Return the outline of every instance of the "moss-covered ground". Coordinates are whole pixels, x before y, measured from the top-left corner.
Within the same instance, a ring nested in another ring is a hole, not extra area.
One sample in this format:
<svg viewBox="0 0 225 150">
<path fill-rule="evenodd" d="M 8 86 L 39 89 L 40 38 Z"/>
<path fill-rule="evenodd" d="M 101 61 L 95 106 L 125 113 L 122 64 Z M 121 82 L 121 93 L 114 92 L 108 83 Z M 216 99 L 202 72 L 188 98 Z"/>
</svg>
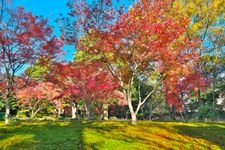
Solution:
<svg viewBox="0 0 225 150">
<path fill-rule="evenodd" d="M 133 126 L 129 123 L 124 121 L 96 121 L 92 122 L 78 121 L 27 121 L 25 122 L 14 122 L 7 126 L 2 121 L 0 124 L 0 149 L 7 150 L 27 149 L 48 150 L 77 150 L 82 149 L 105 150 L 109 149 L 116 150 L 148 150 L 155 149 L 188 150 L 225 149 L 225 123 L 203 123 L 197 122 L 193 123 L 171 122 L 161 122 L 139 121 L 137 126 Z"/>
</svg>

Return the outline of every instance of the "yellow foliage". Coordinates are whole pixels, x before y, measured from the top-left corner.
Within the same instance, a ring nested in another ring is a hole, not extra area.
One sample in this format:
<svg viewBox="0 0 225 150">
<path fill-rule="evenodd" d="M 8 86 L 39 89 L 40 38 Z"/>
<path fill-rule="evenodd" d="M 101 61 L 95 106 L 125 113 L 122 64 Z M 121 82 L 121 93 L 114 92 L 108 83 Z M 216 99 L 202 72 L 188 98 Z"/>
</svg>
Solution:
<svg viewBox="0 0 225 150">
<path fill-rule="evenodd" d="M 195 35 L 200 29 L 204 29 L 209 27 L 214 24 L 217 23 L 218 19 L 223 19 L 225 16 L 224 10 L 225 6 L 225 0 L 186 0 L 185 2 L 182 0 L 175 0 L 173 7 L 179 15 L 186 15 L 191 17 L 192 21 L 189 27 L 188 28 L 190 33 L 189 34 Z M 199 36 L 203 34 L 199 33 Z"/>
<path fill-rule="evenodd" d="M 187 3 L 185 10 L 188 15 L 194 14 L 197 13 L 197 9 L 195 4 L 193 3 L 189 3 L 188 5 Z"/>
<path fill-rule="evenodd" d="M 200 29 L 201 29 L 203 25 L 201 24 L 203 23 L 197 22 L 199 23 L 194 23 L 191 28 L 192 32 L 196 32 Z"/>
</svg>

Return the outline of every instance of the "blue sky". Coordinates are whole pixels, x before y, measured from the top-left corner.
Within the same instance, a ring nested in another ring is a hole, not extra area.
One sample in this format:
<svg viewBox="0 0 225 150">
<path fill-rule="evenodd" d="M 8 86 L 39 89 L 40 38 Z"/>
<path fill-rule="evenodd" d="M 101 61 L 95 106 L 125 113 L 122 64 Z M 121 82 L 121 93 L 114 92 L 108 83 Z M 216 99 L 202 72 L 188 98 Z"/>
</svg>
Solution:
<svg viewBox="0 0 225 150">
<path fill-rule="evenodd" d="M 60 32 L 57 24 L 55 21 L 57 17 L 58 17 L 60 13 L 65 14 L 69 11 L 67 6 L 66 5 L 67 0 L 14 0 L 12 4 L 14 6 L 23 6 L 27 11 L 31 11 L 34 15 L 41 15 L 47 18 L 48 18 L 49 22 L 50 25 L 54 27 L 54 34 L 58 35 L 56 36 L 60 35 Z M 74 51 L 74 47 L 72 46 L 65 46 L 64 49 L 66 55 L 65 56 L 65 60 L 71 60 L 73 59 Z"/>
<path fill-rule="evenodd" d="M 49 23 L 55 27 L 56 27 L 55 32 L 55 34 L 59 34 L 59 30 L 58 30 L 56 22 L 55 24 L 55 20 L 59 15 L 60 13 L 65 14 L 69 11 L 67 6 L 66 5 L 67 0 L 14 0 L 13 2 L 13 6 L 22 6 L 28 11 L 32 11 L 33 14 L 37 15 L 41 15 L 48 18 L 49 19 Z"/>
<path fill-rule="evenodd" d="M 58 37 L 60 34 L 60 32 L 57 24 L 55 21 L 57 17 L 58 17 L 60 13 L 64 15 L 66 15 L 69 10 L 67 6 L 66 7 L 67 0 L 11 0 L 13 1 L 12 5 L 15 6 L 22 6 L 26 9 L 24 10 L 30 11 L 35 15 L 41 15 L 47 18 L 48 18 L 49 22 L 50 25 L 54 27 L 54 35 L 55 33 Z M 74 46 L 65 46 L 64 49 L 66 55 L 65 55 L 64 59 L 70 61 L 73 59 L 74 51 L 75 53 Z M 122 0 L 121 2 L 127 6 L 131 5 L 133 3 L 132 0 Z M 118 1 L 114 0 L 115 3 L 113 4 L 117 5 L 116 2 Z M 95 0 L 89 0 L 91 2 Z"/>
</svg>

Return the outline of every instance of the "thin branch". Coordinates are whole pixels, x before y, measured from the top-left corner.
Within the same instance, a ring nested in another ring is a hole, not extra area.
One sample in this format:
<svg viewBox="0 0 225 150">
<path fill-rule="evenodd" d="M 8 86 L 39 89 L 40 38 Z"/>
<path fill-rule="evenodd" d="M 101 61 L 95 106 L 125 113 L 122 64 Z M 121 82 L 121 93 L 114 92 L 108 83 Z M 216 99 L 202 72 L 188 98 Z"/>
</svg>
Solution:
<svg viewBox="0 0 225 150">
<path fill-rule="evenodd" d="M 141 107 L 153 93 L 154 91 L 155 93 L 155 91 L 158 87 L 160 84 L 157 84 L 152 91 L 150 91 L 146 97 L 145 97 L 143 101 L 139 100 L 139 103 L 136 109 L 135 113 L 137 114 L 139 110 Z M 165 75 L 164 73 L 160 78 L 159 80 L 161 81 Z"/>
</svg>

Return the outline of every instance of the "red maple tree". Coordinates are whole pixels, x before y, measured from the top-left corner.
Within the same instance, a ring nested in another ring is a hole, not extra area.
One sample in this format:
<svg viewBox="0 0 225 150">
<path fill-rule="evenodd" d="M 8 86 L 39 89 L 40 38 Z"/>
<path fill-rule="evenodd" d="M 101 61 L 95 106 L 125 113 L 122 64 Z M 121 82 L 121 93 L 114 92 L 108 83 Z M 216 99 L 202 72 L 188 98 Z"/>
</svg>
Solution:
<svg viewBox="0 0 225 150">
<path fill-rule="evenodd" d="M 15 82 L 15 74 L 19 73 L 23 68 L 24 66 L 35 62 L 38 58 L 43 57 L 51 58 L 52 59 L 56 58 L 57 54 L 61 54 L 61 49 L 62 43 L 60 40 L 53 36 L 53 29 L 47 24 L 47 20 L 42 17 L 35 16 L 30 12 L 26 12 L 23 7 L 19 7 L 15 9 L 8 9 L 3 13 L 8 16 L 3 18 L 5 19 L 0 21 L 0 65 L 2 69 L 4 77 L 4 81 L 3 81 L 6 85 L 5 89 L 6 89 L 3 93 L 5 100 L 6 108 L 5 119 L 5 123 L 9 123 L 10 109 L 9 99 L 12 95 Z"/>
<path fill-rule="evenodd" d="M 128 104 L 133 124 L 136 124 L 137 116 L 136 116 L 141 106 L 143 105 L 156 89 L 157 86 L 144 97 L 139 100 L 137 108 L 134 108 L 132 101 L 132 86 L 134 82 L 134 78 L 137 77 L 146 72 L 151 75 L 152 71 L 157 71 L 160 75 L 159 80 L 156 82 L 159 83 L 164 80 L 170 81 L 169 80 L 172 75 L 181 76 L 193 69 L 198 58 L 196 52 L 196 48 L 198 44 L 197 39 L 191 37 L 187 37 L 185 33 L 186 28 L 190 22 L 190 18 L 183 16 L 176 16 L 176 11 L 171 6 L 171 1 L 151 1 L 141 0 L 134 5 L 127 13 L 123 13 L 115 23 L 108 26 L 108 28 L 104 30 L 100 30 L 97 28 L 92 28 L 90 33 L 85 34 L 85 38 L 80 38 L 77 48 L 90 56 L 99 56 L 93 61 L 99 61 L 103 62 L 109 71 L 118 81 L 123 92 L 126 96 L 126 100 Z M 175 16 L 177 17 L 170 17 Z"/>
<path fill-rule="evenodd" d="M 81 100 L 85 100 L 85 106 L 86 112 L 88 117 L 90 117 L 90 109 L 89 107 L 91 103 L 99 102 L 104 103 L 110 104 L 112 99 L 117 100 L 118 104 L 125 105 L 124 101 L 124 96 L 117 90 L 119 86 L 118 82 L 115 79 L 108 71 L 103 68 L 101 68 L 101 64 L 97 63 L 85 64 L 69 64 L 55 63 L 53 67 L 52 68 L 51 72 L 52 73 L 47 76 L 47 80 L 59 85 L 63 91 L 63 92 L 61 96 L 64 97 L 70 97 L 71 101 L 77 102 Z"/>
<path fill-rule="evenodd" d="M 171 114 L 171 118 L 174 119 L 175 119 L 175 111 L 184 112 L 184 114 L 186 114 L 185 101 L 189 98 L 194 94 L 195 96 L 198 92 L 199 88 L 201 89 L 199 90 L 205 90 L 205 89 L 209 84 L 209 83 L 208 79 L 198 72 L 190 72 L 190 74 L 188 74 L 185 76 L 180 76 L 176 78 L 173 78 L 164 82 L 165 95 L 166 99 L 167 102 L 170 108 Z"/>
<path fill-rule="evenodd" d="M 18 100 L 18 106 L 20 106 L 23 108 L 28 108 L 31 112 L 31 117 L 34 117 L 39 111 L 43 109 L 43 105 L 42 107 L 43 102 L 48 101 L 50 102 L 48 103 L 55 103 L 55 101 L 61 94 L 61 90 L 54 85 L 53 83 L 47 82 L 40 82 L 35 85 L 28 86 L 19 90 L 17 90 L 16 95 L 16 96 Z"/>
</svg>

